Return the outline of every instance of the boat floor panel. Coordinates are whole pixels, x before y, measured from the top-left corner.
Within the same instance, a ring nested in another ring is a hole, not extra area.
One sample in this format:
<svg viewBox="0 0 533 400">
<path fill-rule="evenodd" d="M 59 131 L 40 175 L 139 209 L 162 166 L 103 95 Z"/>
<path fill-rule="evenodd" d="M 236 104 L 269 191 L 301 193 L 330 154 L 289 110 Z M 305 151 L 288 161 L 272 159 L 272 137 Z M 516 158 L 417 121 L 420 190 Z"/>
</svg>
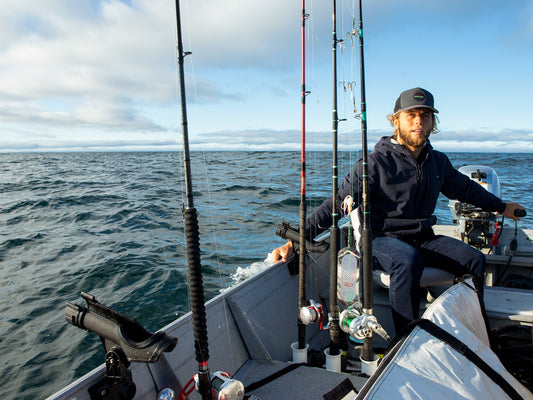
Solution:
<svg viewBox="0 0 533 400">
<path fill-rule="evenodd" d="M 368 379 L 361 377 L 345 373 L 337 373 L 314 367 L 305 366 L 301 366 L 254 390 L 246 395 L 252 394 L 257 398 L 262 400 L 271 399 L 290 399 L 294 400 L 305 399 L 322 399 L 322 396 L 338 386 L 347 378 L 351 381 L 356 390 L 359 391 Z M 233 378 L 239 380 L 244 384 L 245 388 L 251 384 L 262 380 L 291 365 L 292 363 L 266 360 L 249 360 L 237 371 Z"/>
</svg>

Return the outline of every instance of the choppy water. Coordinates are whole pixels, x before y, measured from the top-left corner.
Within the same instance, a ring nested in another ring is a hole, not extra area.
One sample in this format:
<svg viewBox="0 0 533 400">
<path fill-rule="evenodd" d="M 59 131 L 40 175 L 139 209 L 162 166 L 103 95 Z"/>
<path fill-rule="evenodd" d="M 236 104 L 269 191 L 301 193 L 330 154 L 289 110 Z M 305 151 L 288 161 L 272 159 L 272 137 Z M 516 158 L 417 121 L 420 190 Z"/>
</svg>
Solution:
<svg viewBox="0 0 533 400">
<path fill-rule="evenodd" d="M 79 293 L 85 291 L 95 295 L 99 301 L 135 318 L 150 330 L 155 331 L 189 310 L 182 216 L 183 183 L 181 154 L 177 153 L 31 153 L 27 154 L 0 154 L 0 382 L 0 399 L 32 399 L 44 398 L 103 362 L 103 351 L 98 338 L 66 323 L 64 317 L 65 302 L 82 303 Z M 299 208 L 299 153 L 216 152 L 192 154 L 192 163 L 195 201 L 201 227 L 201 245 L 207 297 L 211 297 L 232 283 L 235 272 L 265 259 L 269 251 L 284 242 L 274 235 L 276 224 L 284 220 L 297 224 Z M 454 166 L 481 164 L 495 167 L 502 182 L 503 199 L 518 201 L 532 211 L 533 173 L 533 154 L 500 154 L 450 153 Z M 307 156 L 307 193 L 311 210 L 331 193 L 331 154 L 316 152 Z M 441 199 L 437 213 L 441 223 L 452 223 L 446 200 Z M 341 175 L 345 174 L 357 155 L 344 154 L 339 162 Z M 530 216 L 520 226 L 533 227 Z"/>
</svg>

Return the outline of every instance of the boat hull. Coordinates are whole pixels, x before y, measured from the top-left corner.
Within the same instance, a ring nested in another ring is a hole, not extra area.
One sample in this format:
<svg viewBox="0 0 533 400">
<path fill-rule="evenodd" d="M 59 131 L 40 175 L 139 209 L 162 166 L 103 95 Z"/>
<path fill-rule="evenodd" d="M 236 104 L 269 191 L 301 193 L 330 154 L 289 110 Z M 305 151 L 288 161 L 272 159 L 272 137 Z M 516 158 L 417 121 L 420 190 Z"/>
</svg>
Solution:
<svg viewBox="0 0 533 400">
<path fill-rule="evenodd" d="M 288 264 L 278 263 L 241 283 L 225 290 L 206 304 L 207 323 L 209 343 L 209 366 L 212 371 L 226 371 L 233 375 L 244 376 L 248 383 L 259 379 L 265 370 L 281 369 L 292 360 L 291 344 L 297 340 L 298 275 L 292 275 Z M 167 333 L 178 338 L 178 343 L 172 353 L 166 353 L 158 362 L 151 364 L 133 363 L 130 367 L 137 390 L 136 399 L 153 399 L 155 394 L 162 386 L 170 386 L 178 390 L 187 383 L 196 372 L 197 364 L 194 355 L 194 344 L 191 314 L 186 314 L 162 329 Z M 533 325 L 533 291 L 487 286 L 485 293 L 486 310 L 492 327 L 503 324 Z M 327 315 L 329 300 L 329 253 L 309 254 L 307 262 L 307 296 L 322 304 Z M 84 400 L 89 399 L 88 388 L 105 374 L 105 367 L 102 365 L 62 390 L 48 398 L 49 400 L 70 399 Z M 395 335 L 388 300 L 388 290 L 375 286 L 374 312 L 380 322 L 391 336 Z M 321 351 L 329 344 L 329 332 L 319 330 L 318 324 L 312 324 L 306 328 L 306 337 L 311 349 Z M 510 267 L 533 269 L 531 262 L 516 257 L 511 260 Z M 338 378 L 329 380 L 325 379 L 321 389 L 324 394 L 337 384 Z M 380 337 L 374 337 L 375 348 L 383 348 L 387 345 Z M 309 395 L 305 388 L 311 390 L 308 384 L 302 383 L 301 396 Z M 429 304 L 426 300 L 422 300 L 420 306 L 421 314 L 426 310 Z M 364 380 L 354 380 L 354 386 L 363 387 Z M 497 261 L 489 266 L 495 270 L 499 268 Z M 251 374 L 249 370 L 255 370 L 257 374 Z M 189 398 L 196 398 L 194 392 Z"/>
</svg>

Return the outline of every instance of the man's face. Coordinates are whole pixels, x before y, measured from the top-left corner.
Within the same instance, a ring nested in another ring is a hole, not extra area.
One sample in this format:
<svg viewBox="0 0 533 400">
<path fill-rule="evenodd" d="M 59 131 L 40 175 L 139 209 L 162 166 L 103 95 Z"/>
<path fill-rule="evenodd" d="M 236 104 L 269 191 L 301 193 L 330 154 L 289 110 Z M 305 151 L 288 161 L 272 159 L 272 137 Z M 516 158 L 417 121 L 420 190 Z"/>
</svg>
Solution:
<svg viewBox="0 0 533 400">
<path fill-rule="evenodd" d="M 394 125 L 398 132 L 397 141 L 412 151 L 414 151 L 418 148 L 422 147 L 429 137 L 433 123 L 433 112 L 427 108 L 415 108 L 409 110 L 400 112 L 398 118 L 394 121 Z"/>
</svg>

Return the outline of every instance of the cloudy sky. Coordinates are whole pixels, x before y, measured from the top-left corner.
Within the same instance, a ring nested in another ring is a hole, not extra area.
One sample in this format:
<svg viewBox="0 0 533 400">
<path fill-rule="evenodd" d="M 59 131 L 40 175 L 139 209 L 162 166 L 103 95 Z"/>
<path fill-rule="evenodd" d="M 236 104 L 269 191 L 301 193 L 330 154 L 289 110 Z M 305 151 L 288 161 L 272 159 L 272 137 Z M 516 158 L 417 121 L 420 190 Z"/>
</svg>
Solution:
<svg viewBox="0 0 533 400">
<path fill-rule="evenodd" d="M 0 151 L 173 150 L 181 148 L 181 140 L 176 53 L 175 1 L 169 0 L 2 0 L 0 23 Z M 421 85 L 435 95 L 442 131 L 431 139 L 435 147 L 447 151 L 533 151 L 533 124 L 530 117 L 533 104 L 533 2 L 529 0 L 376 0 L 364 2 L 366 90 L 370 147 L 381 136 L 391 132 L 386 118 L 401 90 Z M 185 61 L 189 132 L 192 150 L 298 150 L 300 145 L 301 107 L 301 0 L 181 0 L 184 49 L 193 53 Z M 332 77 L 331 61 L 332 1 L 306 0 L 306 52 L 307 122 L 308 149 L 331 149 Z M 344 41 L 338 52 L 338 106 L 340 119 L 339 142 L 341 148 L 360 148 L 360 122 L 355 116 L 360 102 L 359 57 L 356 37 L 354 48 L 349 37 L 356 8 L 352 1 L 337 0 L 337 36 Z"/>
</svg>

